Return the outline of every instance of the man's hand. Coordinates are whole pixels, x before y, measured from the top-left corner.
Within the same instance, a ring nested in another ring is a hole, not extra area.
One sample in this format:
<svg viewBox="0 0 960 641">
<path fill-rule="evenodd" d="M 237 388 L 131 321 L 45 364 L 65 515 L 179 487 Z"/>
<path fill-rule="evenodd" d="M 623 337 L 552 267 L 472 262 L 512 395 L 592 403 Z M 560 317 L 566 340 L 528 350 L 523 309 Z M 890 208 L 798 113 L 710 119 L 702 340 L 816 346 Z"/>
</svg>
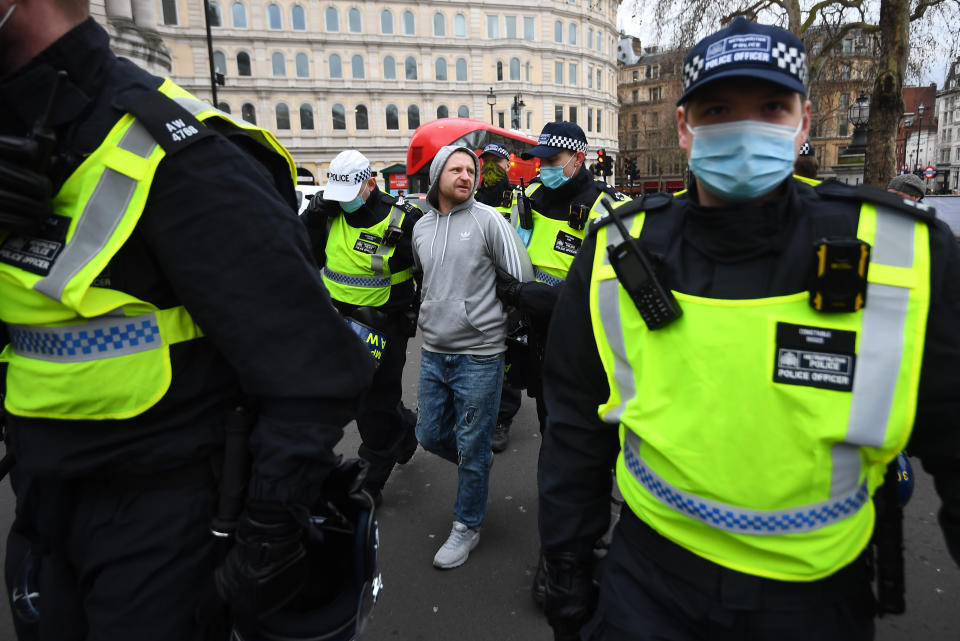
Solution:
<svg viewBox="0 0 960 641">
<path fill-rule="evenodd" d="M 546 575 L 544 611 L 553 630 L 555 641 L 579 641 L 579 631 L 594 613 L 597 602 L 597 590 L 592 578 L 594 561 L 592 555 L 581 555 L 571 552 L 545 552 Z"/>
<path fill-rule="evenodd" d="M 37 230 L 52 212 L 52 187 L 50 179 L 42 169 L 48 159 L 42 158 L 43 154 L 39 142 L 29 138 L 6 136 L 0 136 L 0 229 L 21 233 L 29 233 Z"/>
</svg>

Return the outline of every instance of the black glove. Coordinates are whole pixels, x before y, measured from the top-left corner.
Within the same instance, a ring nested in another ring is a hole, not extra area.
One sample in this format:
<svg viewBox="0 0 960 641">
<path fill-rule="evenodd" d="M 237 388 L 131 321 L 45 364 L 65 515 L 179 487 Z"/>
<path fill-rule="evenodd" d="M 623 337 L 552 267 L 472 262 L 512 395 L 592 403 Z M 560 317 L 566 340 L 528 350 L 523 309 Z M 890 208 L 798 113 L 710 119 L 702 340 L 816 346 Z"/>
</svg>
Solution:
<svg viewBox="0 0 960 641">
<path fill-rule="evenodd" d="M 321 218 L 338 216 L 341 210 L 339 201 L 330 200 L 324 199 L 320 193 L 319 193 L 310 200 L 304 215 L 311 218 L 315 217 L 319 220 Z"/>
<path fill-rule="evenodd" d="M 561 288 L 538 282 L 521 282 L 501 269 L 497 268 L 497 278 L 496 287 L 497 295 L 505 304 L 515 307 L 523 313 L 538 319 L 545 319 L 551 316 Z"/>
<path fill-rule="evenodd" d="M 52 183 L 45 170 L 49 160 L 40 143 L 31 138 L 7 136 L 0 136 L 0 229 L 21 233 L 29 233 L 37 230 L 52 212 Z"/>
<path fill-rule="evenodd" d="M 296 596 L 307 579 L 306 553 L 302 541 L 302 528 L 286 510 L 279 506 L 263 504 L 250 504 L 241 519 L 236 534 L 236 541 L 223 563 L 215 572 L 215 582 L 218 594 L 228 604 L 237 623 L 247 629 L 257 619 L 276 611 Z"/>
<path fill-rule="evenodd" d="M 555 641 L 578 641 L 580 630 L 593 614 L 596 608 L 598 591 L 592 579 L 594 560 L 592 554 L 578 554 L 571 552 L 545 552 L 546 579 L 544 611 L 553 630 Z"/>
</svg>

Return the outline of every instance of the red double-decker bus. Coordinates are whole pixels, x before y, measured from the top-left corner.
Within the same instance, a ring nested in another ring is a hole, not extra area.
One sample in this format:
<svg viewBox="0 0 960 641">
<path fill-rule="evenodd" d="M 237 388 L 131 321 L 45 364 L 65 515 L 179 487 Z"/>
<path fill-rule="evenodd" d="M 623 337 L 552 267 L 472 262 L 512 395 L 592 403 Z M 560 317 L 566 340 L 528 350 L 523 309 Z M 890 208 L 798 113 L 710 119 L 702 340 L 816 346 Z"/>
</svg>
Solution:
<svg viewBox="0 0 960 641">
<path fill-rule="evenodd" d="M 472 149 L 479 155 L 485 145 L 492 142 L 500 144 L 510 153 L 510 166 L 507 173 L 512 184 L 519 184 L 521 178 L 527 183 L 536 176 L 539 168 L 539 159 L 524 160 L 519 157 L 522 152 L 536 145 L 535 139 L 513 131 L 491 125 L 485 122 L 464 118 L 442 118 L 423 124 L 414 132 L 408 149 L 406 162 L 409 193 L 426 193 L 429 185 L 429 165 L 441 147 L 448 145 L 462 145 Z"/>
</svg>

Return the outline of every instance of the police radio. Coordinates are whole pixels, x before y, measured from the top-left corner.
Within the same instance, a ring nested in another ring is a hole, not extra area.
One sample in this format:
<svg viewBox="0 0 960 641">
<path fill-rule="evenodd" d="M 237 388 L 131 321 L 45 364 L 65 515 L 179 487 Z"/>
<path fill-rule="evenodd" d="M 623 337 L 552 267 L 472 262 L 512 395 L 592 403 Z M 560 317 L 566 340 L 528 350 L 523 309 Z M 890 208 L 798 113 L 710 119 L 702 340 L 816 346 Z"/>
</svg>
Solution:
<svg viewBox="0 0 960 641">
<path fill-rule="evenodd" d="M 520 178 L 520 188 L 517 201 L 517 210 L 520 227 L 527 230 L 532 230 L 533 224 L 530 201 L 526 194 L 526 190 L 523 178 Z"/>
<path fill-rule="evenodd" d="M 605 198 L 603 203 L 615 225 L 619 230 L 624 240 L 618 245 L 609 245 L 607 249 L 609 260 L 619 281 L 631 298 L 644 321 L 650 330 L 656 330 L 669 324 L 681 316 L 683 312 L 671 291 L 660 282 L 647 251 L 640 244 L 638 240 L 630 235 L 617 212 Z"/>
</svg>

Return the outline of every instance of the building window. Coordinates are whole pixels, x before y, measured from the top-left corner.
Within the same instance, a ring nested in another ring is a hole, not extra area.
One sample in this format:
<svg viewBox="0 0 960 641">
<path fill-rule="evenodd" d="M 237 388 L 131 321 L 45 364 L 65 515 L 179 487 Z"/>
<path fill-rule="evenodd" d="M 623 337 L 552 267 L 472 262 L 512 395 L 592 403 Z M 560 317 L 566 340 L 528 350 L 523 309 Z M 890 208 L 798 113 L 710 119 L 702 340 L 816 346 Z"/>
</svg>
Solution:
<svg viewBox="0 0 960 641">
<path fill-rule="evenodd" d="M 283 77 L 286 75 L 285 66 L 285 60 L 283 54 L 279 52 L 274 52 L 271 57 L 272 71 L 273 76 L 278 77 Z"/>
<path fill-rule="evenodd" d="M 214 51 L 213 55 L 214 67 L 215 72 L 223 74 L 226 74 L 226 67 L 225 56 L 222 51 Z"/>
<path fill-rule="evenodd" d="M 634 113 L 632 114 L 631 115 L 631 128 L 636 129 L 638 126 L 638 114 Z"/>
<path fill-rule="evenodd" d="M 282 16 L 280 8 L 277 4 L 270 4 L 267 8 L 268 28 L 274 30 L 282 29 Z"/>
<path fill-rule="evenodd" d="M 555 64 L 554 74 L 555 78 L 555 83 L 559 85 L 563 83 L 563 63 L 560 61 L 556 61 Z"/>
<path fill-rule="evenodd" d="M 418 105 L 410 105 L 407 110 L 408 124 L 408 129 L 413 130 L 420 126 L 420 113 Z"/>
<path fill-rule="evenodd" d="M 462 58 L 458 58 L 456 62 L 456 80 L 459 81 L 464 82 L 468 80 L 467 69 L 467 63 L 466 59 Z"/>
<path fill-rule="evenodd" d="M 589 49 L 593 49 L 593 42 L 594 40 L 593 35 L 594 33 L 592 28 L 589 28 L 588 31 L 587 48 Z"/>
<path fill-rule="evenodd" d="M 486 16 L 487 26 L 487 38 L 492 39 L 499 38 L 499 21 L 498 16 L 492 15 Z"/>
<path fill-rule="evenodd" d="M 602 77 L 601 70 L 597 68 L 596 73 L 596 86 L 597 90 L 602 90 Z"/>
<path fill-rule="evenodd" d="M 332 106 L 332 120 L 333 130 L 346 130 L 345 110 L 344 105 L 337 103 Z"/>
<path fill-rule="evenodd" d="M 498 112 L 497 111 L 498 122 L 498 126 L 502 128 L 506 127 L 505 126 L 505 113 L 502 111 Z"/>
<path fill-rule="evenodd" d="M 414 14 L 409 11 L 405 11 L 402 16 L 403 31 L 404 35 L 415 35 L 415 21 Z"/>
<path fill-rule="evenodd" d="M 532 112 L 527 110 L 526 115 L 526 129 L 529 130 L 531 129 L 532 117 Z"/>
<path fill-rule="evenodd" d="M 364 63 L 362 55 L 353 55 L 351 61 L 352 79 L 364 79 Z"/>
<path fill-rule="evenodd" d="M 637 104 L 638 100 L 638 90 L 633 90 L 632 93 L 632 102 Z"/>
<path fill-rule="evenodd" d="M 563 24 L 559 21 L 555 21 L 554 30 L 554 36 L 555 42 L 559 43 L 563 43 Z"/>
<path fill-rule="evenodd" d="M 357 130 L 369 130 L 368 117 L 368 112 L 366 106 L 361 104 L 355 107 L 355 126 Z"/>
<path fill-rule="evenodd" d="M 349 9 L 348 18 L 348 28 L 351 33 L 360 33 L 362 29 L 361 14 L 359 10 L 355 8 Z"/>
<path fill-rule="evenodd" d="M 433 20 L 434 36 L 442 37 L 446 35 L 445 32 L 445 20 L 444 16 L 440 13 L 435 13 Z"/>
<path fill-rule="evenodd" d="M 461 118 L 469 118 L 469 108 L 465 105 L 460 105 L 458 108 L 457 116 Z"/>
<path fill-rule="evenodd" d="M 398 110 L 396 106 L 390 103 L 386 108 L 386 130 L 399 130 L 399 123 Z"/>
<path fill-rule="evenodd" d="M 523 17 L 524 39 L 531 41 L 535 39 L 535 17 Z"/>
<path fill-rule="evenodd" d="M 396 67 L 394 58 L 391 56 L 385 56 L 383 63 L 383 75 L 384 79 L 396 79 Z"/>
<path fill-rule="evenodd" d="M 511 81 L 521 81 L 520 72 L 520 62 L 518 58 L 511 58 L 509 62 L 509 72 Z"/>
<path fill-rule="evenodd" d="M 588 90 L 593 88 L 593 72 L 592 68 L 588 68 L 586 71 L 587 86 Z"/>
<path fill-rule="evenodd" d="M 517 39 L 517 23 L 516 16 L 505 16 L 505 37 L 509 39 Z"/>
<path fill-rule="evenodd" d="M 525 63 L 525 81 L 527 82 L 531 82 L 531 64 L 529 61 Z"/>
<path fill-rule="evenodd" d="M 339 16 L 336 8 L 330 6 L 325 11 L 325 24 L 327 32 L 339 32 Z"/>
<path fill-rule="evenodd" d="M 568 81 L 571 86 L 576 86 L 578 78 L 578 65 L 575 63 L 570 63 L 569 66 Z"/>
<path fill-rule="evenodd" d="M 587 109 L 587 130 L 588 132 L 592 132 L 593 120 L 593 113 L 591 109 Z"/>
<path fill-rule="evenodd" d="M 635 69 L 632 73 L 632 81 L 636 83 L 639 79 L 639 72 Z"/>
<path fill-rule="evenodd" d="M 217 2 L 209 2 L 210 11 L 209 18 L 210 27 L 220 27 L 223 25 L 221 9 Z"/>
<path fill-rule="evenodd" d="M 246 28 L 247 26 L 246 12 L 245 7 L 242 3 L 237 2 L 232 5 L 232 14 L 233 26 L 236 28 Z"/>
<path fill-rule="evenodd" d="M 299 109 L 300 127 L 301 130 L 314 130 L 314 114 L 312 106 L 307 103 L 302 103 Z"/>
<path fill-rule="evenodd" d="M 294 5 L 291 9 L 291 22 L 293 30 L 306 30 L 305 17 L 305 13 L 304 8 L 298 5 Z"/>
<path fill-rule="evenodd" d="M 280 103 L 275 106 L 276 128 L 279 130 L 290 130 L 290 115 L 288 106 L 284 103 Z"/>
<path fill-rule="evenodd" d="M 329 77 L 336 79 L 342 78 L 342 68 L 341 59 L 338 54 L 331 54 L 329 58 Z"/>
<path fill-rule="evenodd" d="M 570 45 L 577 45 L 577 40 L 578 32 L 576 24 L 570 23 L 568 31 L 568 40 Z"/>
<path fill-rule="evenodd" d="M 596 113 L 596 133 L 601 133 L 601 110 L 597 108 Z"/>
<path fill-rule="evenodd" d="M 454 18 L 454 37 L 466 37 L 466 22 L 464 14 L 456 14 Z"/>
<path fill-rule="evenodd" d="M 448 79 L 447 74 L 447 64 L 445 58 L 438 58 L 435 62 L 435 79 L 438 81 L 445 81 Z"/>
<path fill-rule="evenodd" d="M 238 52 L 236 57 L 239 76 L 251 76 L 251 63 L 249 55 L 245 52 Z"/>
<path fill-rule="evenodd" d="M 503 65 L 502 61 L 498 61 L 496 65 L 496 71 L 497 81 L 503 81 Z"/>
<path fill-rule="evenodd" d="M 417 64 L 415 59 L 412 56 L 405 59 L 405 78 L 408 80 L 416 80 L 418 76 L 417 75 Z"/>
<path fill-rule="evenodd" d="M 573 106 L 569 106 L 569 121 L 573 123 L 577 123 L 577 119 L 578 111 L 577 107 Z"/>
<path fill-rule="evenodd" d="M 229 114 L 231 113 L 231 110 L 230 105 L 224 102 L 219 102 L 216 108 L 223 112 Z"/>
<path fill-rule="evenodd" d="M 844 39 L 842 45 L 842 49 L 843 53 L 848 53 L 846 54 L 852 53 L 852 47 L 853 43 L 852 39 Z"/>
<path fill-rule="evenodd" d="M 851 80 L 851 67 L 848 63 L 841 66 L 841 80 Z"/>
<path fill-rule="evenodd" d="M 661 98 L 661 88 L 659 87 L 649 88 L 649 101 L 659 101 Z"/>
<path fill-rule="evenodd" d="M 297 77 L 304 78 L 309 78 L 309 59 L 306 53 L 300 53 L 296 54 L 295 59 L 296 73 Z"/>
<path fill-rule="evenodd" d="M 384 34 L 393 34 L 394 31 L 393 26 L 393 21 L 392 14 L 389 10 L 385 10 L 381 12 L 380 20 L 381 24 L 381 32 Z"/>
<path fill-rule="evenodd" d="M 449 110 L 446 106 L 442 105 L 437 108 L 437 119 L 444 118 L 449 118 Z"/>
<path fill-rule="evenodd" d="M 162 0 L 162 8 L 163 20 L 165 25 L 177 25 L 178 23 L 176 0 Z"/>
<path fill-rule="evenodd" d="M 555 105 L 555 112 L 554 117 L 555 121 L 563 121 L 563 105 Z"/>
<path fill-rule="evenodd" d="M 252 124 L 256 125 L 256 114 L 255 109 L 253 105 L 249 103 L 244 103 L 241 108 L 241 118 L 245 121 Z"/>
</svg>

